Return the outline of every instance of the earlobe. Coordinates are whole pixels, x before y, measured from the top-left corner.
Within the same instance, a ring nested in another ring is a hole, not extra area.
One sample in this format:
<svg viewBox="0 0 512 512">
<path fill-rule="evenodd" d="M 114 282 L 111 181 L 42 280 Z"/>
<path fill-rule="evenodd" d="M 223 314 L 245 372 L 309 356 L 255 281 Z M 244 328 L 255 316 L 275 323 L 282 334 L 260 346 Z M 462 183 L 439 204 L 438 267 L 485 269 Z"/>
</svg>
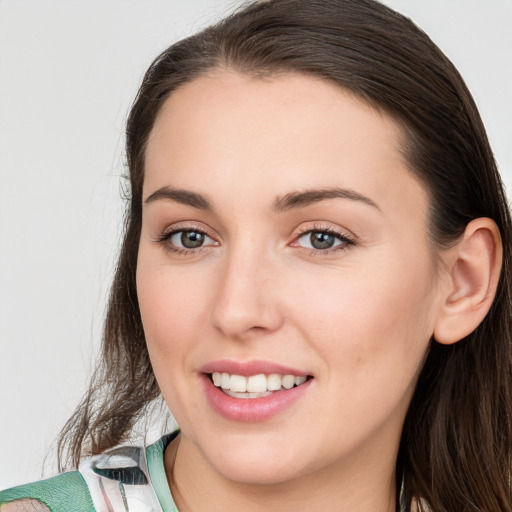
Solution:
<svg viewBox="0 0 512 512">
<path fill-rule="evenodd" d="M 488 218 L 477 218 L 468 224 L 461 239 L 456 246 L 449 250 L 446 264 L 448 268 L 446 277 L 447 281 L 446 291 L 442 299 L 434 331 L 434 339 L 443 344 L 453 344 L 473 332 L 486 316 L 493 302 L 496 292 L 502 264 L 502 246 L 500 232 L 495 222 Z"/>
</svg>

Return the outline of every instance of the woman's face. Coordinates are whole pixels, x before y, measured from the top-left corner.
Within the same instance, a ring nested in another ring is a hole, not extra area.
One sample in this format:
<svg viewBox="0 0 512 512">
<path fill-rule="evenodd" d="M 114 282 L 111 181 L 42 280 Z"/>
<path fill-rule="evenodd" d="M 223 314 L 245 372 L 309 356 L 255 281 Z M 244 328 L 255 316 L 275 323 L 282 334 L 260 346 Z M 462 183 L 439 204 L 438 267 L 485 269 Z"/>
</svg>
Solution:
<svg viewBox="0 0 512 512">
<path fill-rule="evenodd" d="M 429 243 L 427 224 L 428 197 L 400 154 L 400 129 L 392 120 L 331 83 L 299 75 L 259 79 L 220 70 L 192 82 L 172 94 L 159 113 L 147 147 L 143 218 L 137 273 L 138 297 L 151 361 L 163 396 L 182 430 L 182 445 L 205 467 L 234 481 L 260 483 L 280 482 L 321 471 L 386 471 L 392 475 L 402 424 L 433 329 L 440 300 L 440 280 Z"/>
</svg>

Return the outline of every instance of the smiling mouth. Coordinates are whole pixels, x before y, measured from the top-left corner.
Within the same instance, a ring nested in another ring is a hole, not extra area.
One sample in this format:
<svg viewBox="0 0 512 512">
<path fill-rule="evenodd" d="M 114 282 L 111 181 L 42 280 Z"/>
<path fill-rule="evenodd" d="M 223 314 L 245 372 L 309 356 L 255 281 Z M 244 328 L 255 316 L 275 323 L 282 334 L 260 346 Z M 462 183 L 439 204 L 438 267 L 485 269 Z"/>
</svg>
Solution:
<svg viewBox="0 0 512 512">
<path fill-rule="evenodd" d="M 301 375 L 259 374 L 249 376 L 245 376 L 223 372 L 214 372 L 209 374 L 210 379 L 213 384 L 227 395 L 235 398 L 250 399 L 261 398 L 269 396 L 275 393 L 288 390 L 300 386 L 314 377 L 310 376 Z"/>
</svg>

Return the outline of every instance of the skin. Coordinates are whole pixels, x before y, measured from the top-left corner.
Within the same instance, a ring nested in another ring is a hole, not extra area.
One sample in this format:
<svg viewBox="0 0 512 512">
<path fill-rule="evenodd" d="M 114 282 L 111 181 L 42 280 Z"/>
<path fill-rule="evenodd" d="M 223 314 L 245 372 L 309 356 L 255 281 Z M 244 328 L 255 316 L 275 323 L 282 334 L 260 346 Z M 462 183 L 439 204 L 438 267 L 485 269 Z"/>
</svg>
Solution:
<svg viewBox="0 0 512 512">
<path fill-rule="evenodd" d="M 278 510 L 395 511 L 394 466 L 403 422 L 421 366 L 449 289 L 441 253 L 434 259 L 427 223 L 428 195 L 400 154 L 401 131 L 394 121 L 340 88 L 306 76 L 289 74 L 260 80 L 224 70 L 199 78 L 170 95 L 159 114 L 147 145 L 144 200 L 163 187 L 188 190 L 206 197 L 213 209 L 207 210 L 162 197 L 145 203 L 137 271 L 138 296 L 150 357 L 164 398 L 182 430 L 179 443 L 171 445 L 166 452 L 166 468 L 173 495 L 180 510 Z M 264 422 L 240 423 L 222 418 L 207 403 L 198 374 L 200 366 L 219 359 L 272 361 L 297 368 L 314 378 L 308 390 L 293 406 Z M 344 188 L 369 199 L 330 198 L 278 212 L 271 206 L 277 201 L 296 191 Z M 180 254 L 171 240 L 157 241 L 164 234 L 176 229 L 203 230 L 208 236 L 203 247 Z M 312 249 L 305 231 L 333 230 L 352 242 L 337 241 L 333 251 Z"/>
<path fill-rule="evenodd" d="M 22 499 L 14 502 L 5 504 L 0 507 L 0 512 L 50 512 L 50 509 L 40 501 L 33 499 Z"/>
</svg>

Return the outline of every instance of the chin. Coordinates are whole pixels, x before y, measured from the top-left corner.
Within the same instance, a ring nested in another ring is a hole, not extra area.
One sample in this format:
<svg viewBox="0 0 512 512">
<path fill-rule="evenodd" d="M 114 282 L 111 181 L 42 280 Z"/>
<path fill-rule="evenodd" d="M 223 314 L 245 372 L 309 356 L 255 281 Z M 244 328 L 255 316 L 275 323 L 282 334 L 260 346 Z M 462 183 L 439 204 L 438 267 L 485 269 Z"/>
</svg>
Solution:
<svg viewBox="0 0 512 512">
<path fill-rule="evenodd" d="M 281 484 L 301 476 L 307 472 L 304 457 L 298 455 L 304 452 L 298 448 L 287 447 L 283 440 L 282 432 L 278 440 L 266 439 L 264 435 L 258 439 L 240 439 L 226 443 L 221 442 L 211 450 L 203 451 L 207 458 L 210 465 L 220 474 L 231 481 L 243 484 L 264 485 Z"/>
<path fill-rule="evenodd" d="M 302 475 L 299 468 L 291 467 L 281 462 L 269 460 L 248 461 L 232 460 L 223 460 L 220 464 L 216 463 L 215 466 L 216 471 L 222 475 L 226 479 L 239 484 L 256 485 L 276 485 L 283 484 Z"/>
</svg>

